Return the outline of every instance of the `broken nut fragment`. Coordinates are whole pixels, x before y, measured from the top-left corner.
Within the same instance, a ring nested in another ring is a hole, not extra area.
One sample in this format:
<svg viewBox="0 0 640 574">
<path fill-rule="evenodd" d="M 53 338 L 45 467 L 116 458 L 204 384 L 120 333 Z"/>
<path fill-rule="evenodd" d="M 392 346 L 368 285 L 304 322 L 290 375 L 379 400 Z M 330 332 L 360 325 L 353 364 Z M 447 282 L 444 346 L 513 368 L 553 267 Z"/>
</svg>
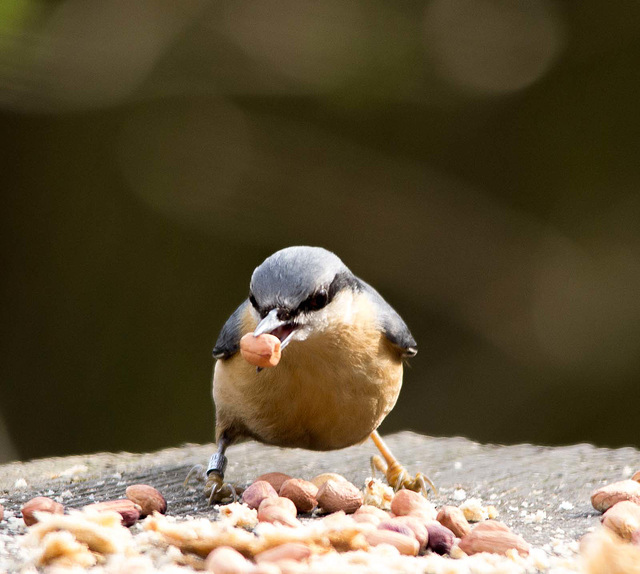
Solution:
<svg viewBox="0 0 640 574">
<path fill-rule="evenodd" d="M 141 507 L 140 515 L 142 518 L 152 514 L 155 511 L 165 515 L 167 508 L 167 503 L 165 498 L 158 490 L 151 486 L 143 484 L 137 484 L 126 487 L 126 497 L 133 502 Z"/>
<path fill-rule="evenodd" d="M 44 512 L 54 514 L 64 514 L 64 506 L 61 504 L 47 497 L 39 496 L 28 501 L 22 506 L 21 511 L 24 522 L 27 526 L 31 526 L 39 521 L 38 520 L 35 515 L 36 512 Z"/>
<path fill-rule="evenodd" d="M 240 350 L 243 357 L 246 361 L 252 365 L 263 368 L 275 367 L 279 363 L 281 356 L 281 342 L 276 336 L 266 333 L 264 333 L 256 337 L 252 333 L 248 333 L 240 339 Z"/>
</svg>

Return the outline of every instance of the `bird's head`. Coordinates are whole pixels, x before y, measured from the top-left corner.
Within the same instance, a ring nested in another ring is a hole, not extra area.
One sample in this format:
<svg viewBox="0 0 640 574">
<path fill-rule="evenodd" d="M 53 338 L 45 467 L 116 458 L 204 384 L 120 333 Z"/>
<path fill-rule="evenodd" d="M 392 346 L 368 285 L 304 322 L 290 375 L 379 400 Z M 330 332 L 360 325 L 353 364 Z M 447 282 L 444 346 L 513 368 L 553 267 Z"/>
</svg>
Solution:
<svg viewBox="0 0 640 574">
<path fill-rule="evenodd" d="M 292 340 L 305 340 L 312 332 L 320 330 L 327 324 L 333 310 L 332 303 L 341 291 L 355 287 L 356 280 L 352 273 L 336 255 L 329 251 L 317 247 L 297 246 L 281 250 L 268 257 L 261 265 L 256 268 L 251 278 L 249 299 L 259 322 L 254 332 L 255 336 L 265 333 L 273 334 L 280 339 L 282 348 L 286 347 Z"/>
</svg>

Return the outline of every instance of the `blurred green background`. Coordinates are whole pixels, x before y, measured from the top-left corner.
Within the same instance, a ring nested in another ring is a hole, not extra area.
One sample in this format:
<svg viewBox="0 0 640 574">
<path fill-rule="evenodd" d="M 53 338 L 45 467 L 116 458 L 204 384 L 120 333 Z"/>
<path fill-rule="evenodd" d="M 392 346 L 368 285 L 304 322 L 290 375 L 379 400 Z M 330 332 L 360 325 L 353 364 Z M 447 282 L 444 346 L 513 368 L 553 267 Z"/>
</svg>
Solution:
<svg viewBox="0 0 640 574">
<path fill-rule="evenodd" d="M 441 0 L 400 2 L 144 0 L 59 1 L 5 0 L 0 4 L 0 322 L 0 461 L 105 450 L 141 451 L 212 439 L 211 350 L 224 320 L 247 294 L 250 273 L 268 254 L 286 245 L 309 244 L 330 248 L 395 306 L 411 328 L 421 351 L 411 363 L 398 404 L 381 428 L 384 433 L 407 428 L 434 435 L 463 435 L 479 441 L 636 445 L 640 396 L 640 65 L 640 4 L 619 1 Z"/>
</svg>

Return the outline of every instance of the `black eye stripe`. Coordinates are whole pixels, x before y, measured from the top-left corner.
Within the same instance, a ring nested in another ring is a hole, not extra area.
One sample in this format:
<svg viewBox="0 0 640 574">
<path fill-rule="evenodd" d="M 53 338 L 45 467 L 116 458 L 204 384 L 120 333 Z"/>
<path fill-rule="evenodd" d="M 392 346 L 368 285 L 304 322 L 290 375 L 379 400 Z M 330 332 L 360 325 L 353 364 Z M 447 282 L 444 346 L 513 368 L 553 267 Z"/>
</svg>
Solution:
<svg viewBox="0 0 640 574">
<path fill-rule="evenodd" d="M 311 296 L 301 303 L 299 310 L 304 312 L 315 311 L 321 309 L 326 306 L 329 302 L 329 295 L 326 290 L 322 289 Z"/>
</svg>

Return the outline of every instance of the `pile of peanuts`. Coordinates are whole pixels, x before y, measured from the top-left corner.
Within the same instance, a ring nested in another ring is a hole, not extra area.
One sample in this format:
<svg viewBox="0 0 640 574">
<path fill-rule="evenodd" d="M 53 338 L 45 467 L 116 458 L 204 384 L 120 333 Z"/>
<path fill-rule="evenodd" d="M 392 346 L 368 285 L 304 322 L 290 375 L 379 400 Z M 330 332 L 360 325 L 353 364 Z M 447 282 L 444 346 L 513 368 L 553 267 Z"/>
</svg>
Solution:
<svg viewBox="0 0 640 574">
<path fill-rule="evenodd" d="M 160 548 L 177 548 L 182 552 L 176 563 L 222 574 L 279 574 L 309 571 L 318 559 L 393 551 L 399 556 L 414 557 L 434 555 L 460 557 L 485 552 L 509 556 L 528 556 L 529 544 L 502 523 L 467 513 L 465 507 L 443 506 L 438 510 L 419 493 L 403 490 L 395 493 L 378 481 L 370 480 L 362 491 L 339 474 L 326 473 L 307 480 L 275 472 L 260 476 L 244 491 L 241 502 L 220 506 L 218 521 L 202 518 L 178 522 L 162 515 L 166 510 L 166 501 L 160 492 L 148 485 L 133 485 L 126 489 L 127 498 L 93 504 L 64 516 L 63 505 L 45 497 L 36 497 L 21 507 L 24 523 L 31 526 L 30 536 L 39 547 L 36 562 L 38 566 L 61 565 L 90 566 L 105 560 L 112 553 L 130 553 L 135 540 L 127 530 L 141 517 L 148 516 L 141 524 L 142 530 L 152 534 Z M 481 521 L 472 526 L 466 516 Z"/>
<path fill-rule="evenodd" d="M 125 492 L 126 498 L 95 503 L 87 505 L 82 508 L 101 512 L 114 511 L 121 515 L 121 521 L 124 526 L 130 526 L 136 523 L 138 519 L 143 518 L 156 512 L 164 514 L 167 508 L 167 503 L 165 498 L 158 490 L 151 486 L 142 484 L 128 486 Z M 29 499 L 21 508 L 21 513 L 26 526 L 31 526 L 37 523 L 40 513 L 64 515 L 65 509 L 64 505 L 50 498 L 41 496 Z"/>
<path fill-rule="evenodd" d="M 275 472 L 260 476 L 243 492 L 242 505 L 237 503 L 220 507 L 222 516 L 231 519 L 233 524 L 252 529 L 258 534 L 265 523 L 280 527 L 277 544 L 272 537 L 268 544 L 248 545 L 244 537 L 239 537 L 237 545 L 233 537 L 226 538 L 225 543 L 212 549 L 207 555 L 205 564 L 208 570 L 221 573 L 269 573 L 277 570 L 265 568 L 265 564 L 278 566 L 281 571 L 296 571 L 292 564 L 297 563 L 301 567 L 313 554 L 366 550 L 383 545 L 393 546 L 400 555 L 413 556 L 434 553 L 441 555 L 470 555 L 482 552 L 506 555 L 514 552 L 526 557 L 530 548 L 528 543 L 498 520 L 484 520 L 472 527 L 461 508 L 445 505 L 437 511 L 431 502 L 418 493 L 403 489 L 392 495 L 388 511 L 371 504 L 364 504 L 363 492 L 342 476 L 332 473 L 322 474 L 308 481 Z M 298 516 L 311 514 L 315 516 L 326 515 L 320 521 L 328 526 L 322 531 L 324 538 L 310 531 L 303 535 L 305 525 Z M 291 529 L 291 535 L 286 534 L 286 528 Z"/>
</svg>

